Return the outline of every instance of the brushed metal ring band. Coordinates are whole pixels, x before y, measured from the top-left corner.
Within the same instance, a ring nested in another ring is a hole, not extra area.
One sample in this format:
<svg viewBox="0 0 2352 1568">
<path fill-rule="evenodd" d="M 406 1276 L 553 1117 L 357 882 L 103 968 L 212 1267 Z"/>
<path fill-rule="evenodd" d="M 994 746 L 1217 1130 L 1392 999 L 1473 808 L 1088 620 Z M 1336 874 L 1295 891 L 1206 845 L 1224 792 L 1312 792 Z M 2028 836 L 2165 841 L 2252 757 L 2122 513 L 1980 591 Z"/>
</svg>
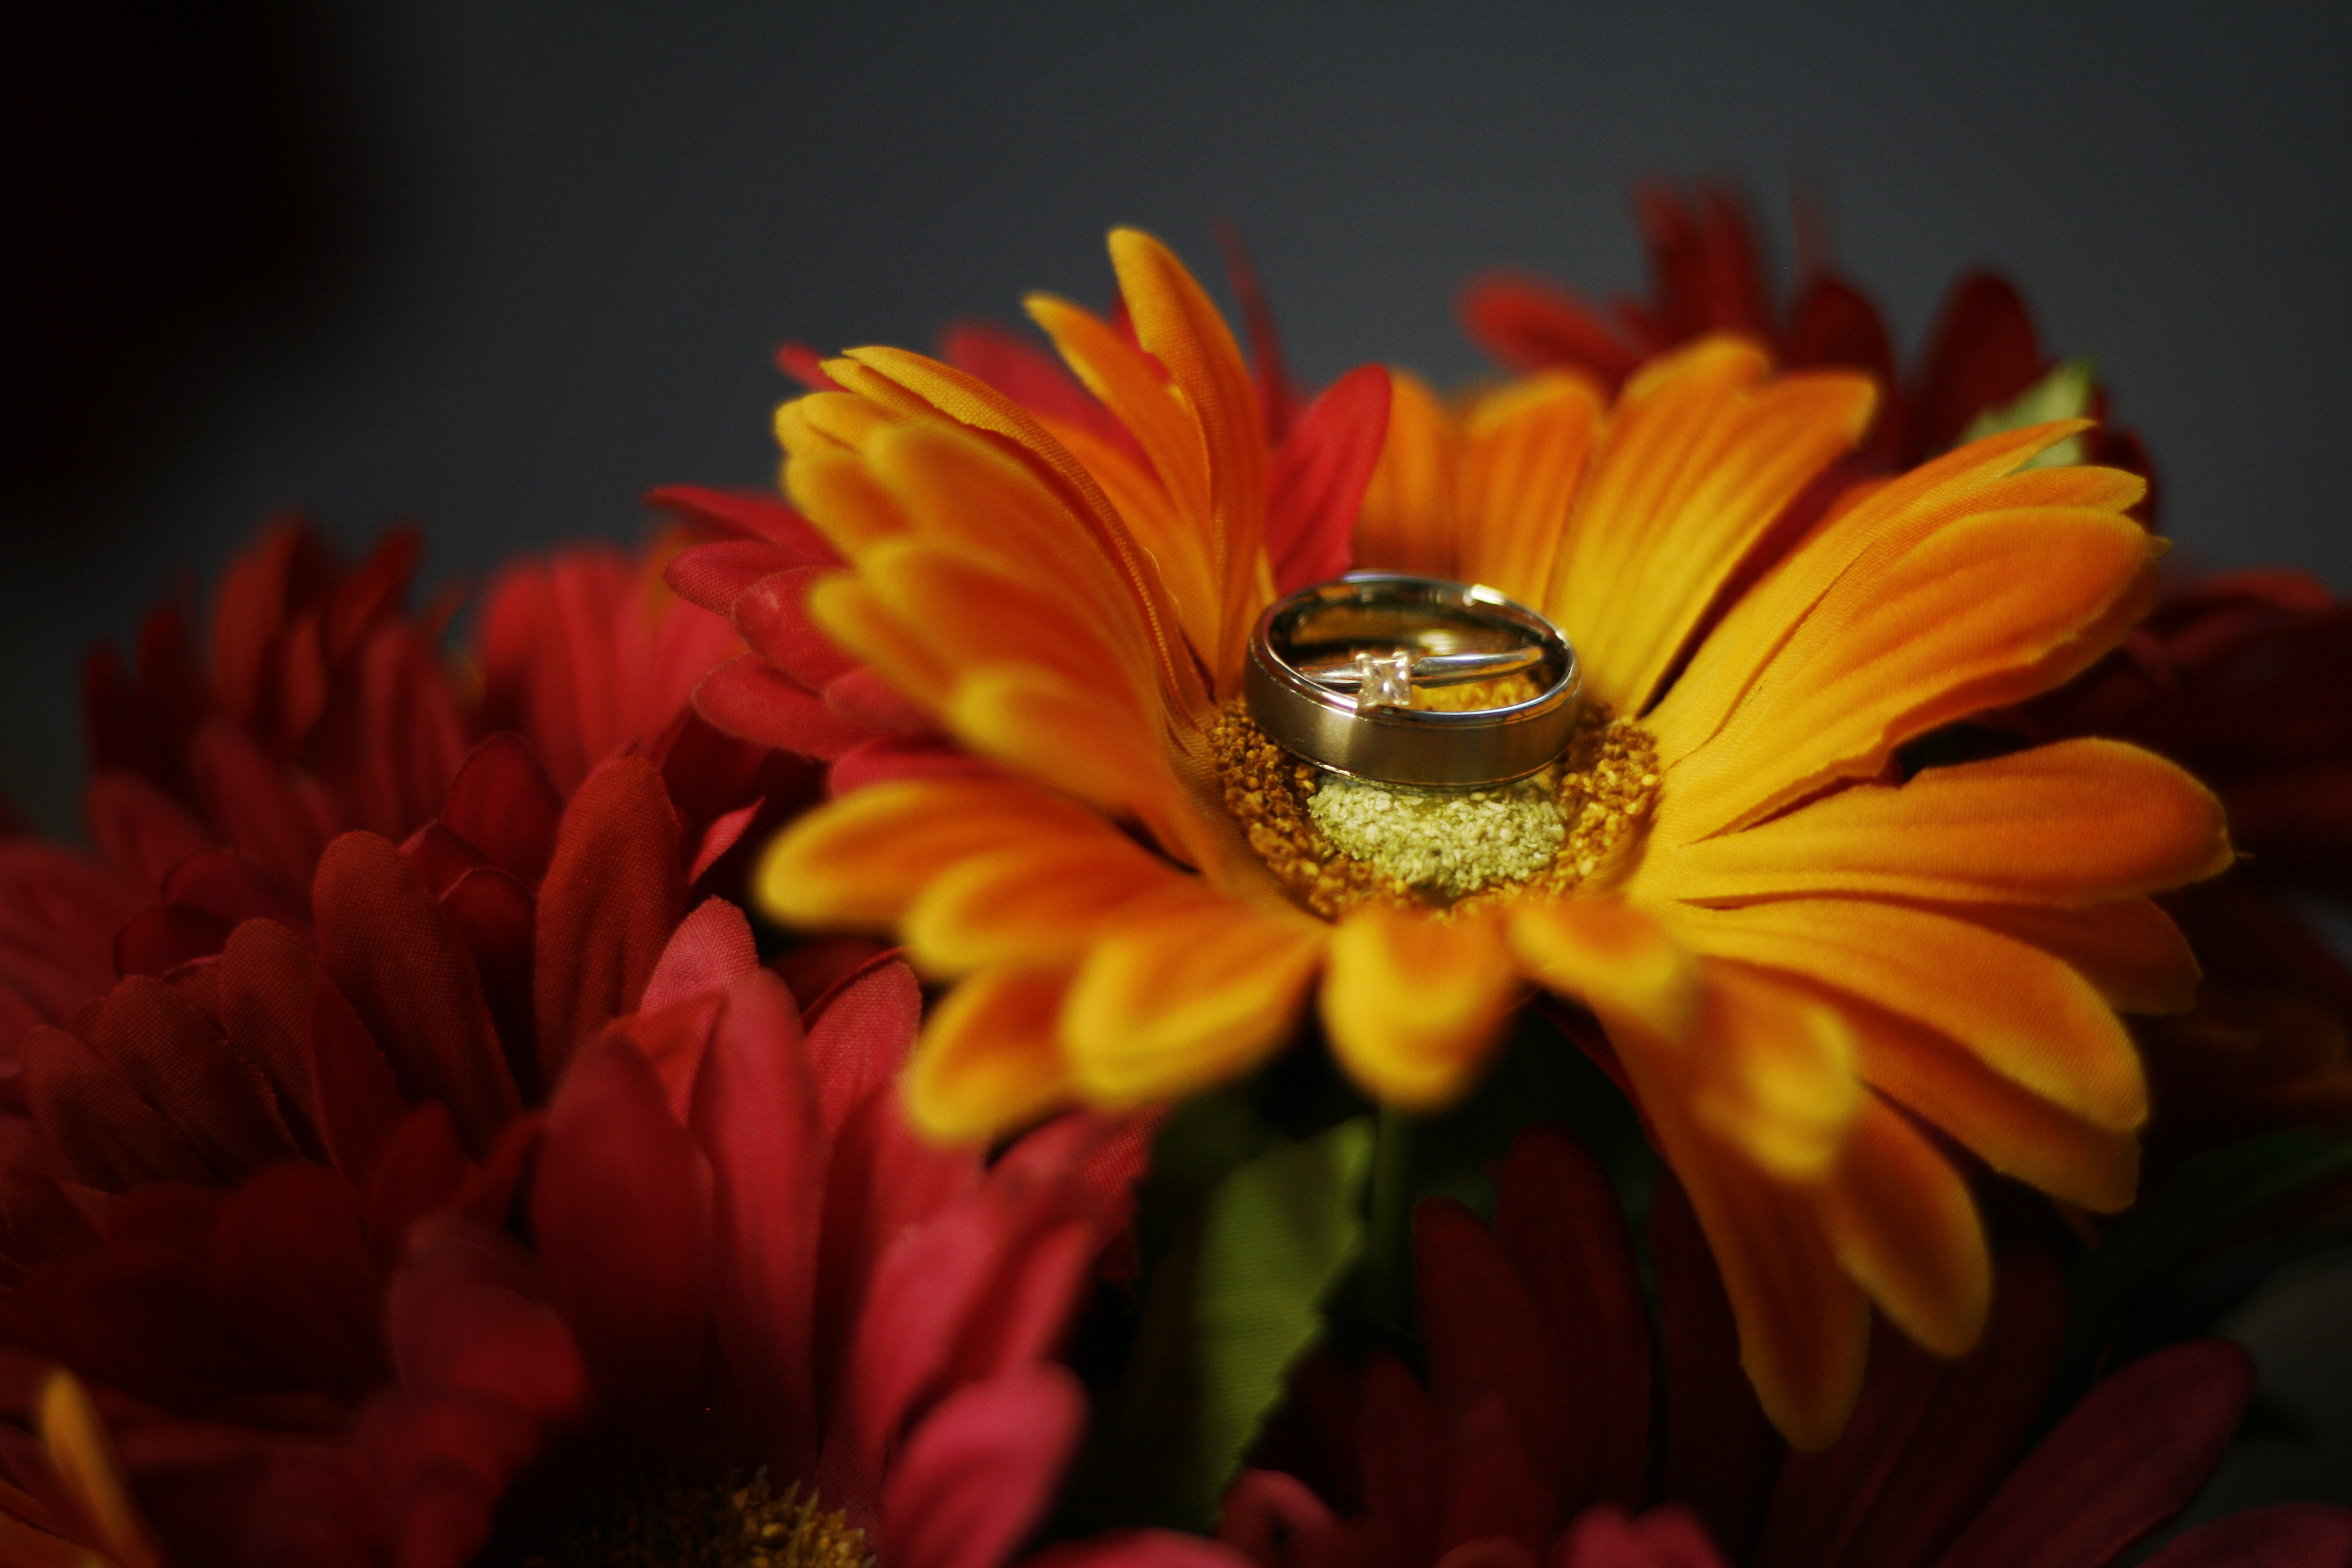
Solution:
<svg viewBox="0 0 2352 1568">
<path fill-rule="evenodd" d="M 1489 588 L 1402 574 L 1358 573 L 1301 590 L 1270 605 L 1252 631 L 1244 697 L 1256 724 L 1276 744 L 1325 769 L 1356 778 L 1421 787 L 1475 787 L 1525 777 L 1559 757 L 1574 733 L 1581 675 L 1568 639 L 1546 617 Z M 1523 667 L 1540 689 L 1527 701 L 1487 710 L 1438 710 L 1409 707 L 1411 679 L 1431 684 L 1454 676 L 1475 656 L 1498 668 Z"/>
</svg>

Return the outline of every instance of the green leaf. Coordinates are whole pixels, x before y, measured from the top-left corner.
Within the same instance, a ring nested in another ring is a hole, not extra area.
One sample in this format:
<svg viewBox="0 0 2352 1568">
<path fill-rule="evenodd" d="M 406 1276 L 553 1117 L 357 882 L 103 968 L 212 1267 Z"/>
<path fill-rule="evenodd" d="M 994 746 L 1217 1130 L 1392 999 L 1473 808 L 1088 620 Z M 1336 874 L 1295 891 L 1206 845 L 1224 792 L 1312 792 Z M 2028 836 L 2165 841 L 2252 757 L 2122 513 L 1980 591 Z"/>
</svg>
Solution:
<svg viewBox="0 0 2352 1568">
<path fill-rule="evenodd" d="M 1360 1119 L 1308 1141 L 1279 1146 L 1238 1167 L 1215 1189 L 1209 1201 L 1199 1275 L 1197 1329 L 1202 1376 L 1197 1455 L 1209 1489 L 1200 1501 L 1207 1521 L 1260 1426 L 1281 1396 L 1289 1367 L 1317 1339 L 1322 1321 L 1321 1303 L 1351 1262 L 1364 1239 L 1359 1196 L 1370 1159 L 1371 1128 Z"/>
<path fill-rule="evenodd" d="M 2093 405 L 2096 378 L 2095 363 L 2085 356 L 2062 362 L 2008 404 L 1982 410 L 1963 434 L 1959 445 L 2011 430 L 2053 421 L 2087 416 Z M 2058 443 L 2030 460 L 2025 468 L 2056 467 L 2082 463 L 2086 450 L 2079 434 Z"/>
<path fill-rule="evenodd" d="M 1370 1120 L 1360 1117 L 1304 1139 L 1286 1139 L 1248 1118 L 1231 1100 L 1211 1095 L 1181 1109 L 1155 1145 L 1155 1194 L 1147 1194 L 1146 1210 L 1163 1210 L 1144 1244 L 1151 1263 L 1131 1353 L 1072 1494 L 1072 1530 L 1146 1523 L 1201 1531 L 1213 1528 L 1218 1503 L 1266 1417 L 1281 1400 L 1291 1366 L 1323 1331 L 1323 1302 L 1347 1273 L 1363 1245 L 1361 1197 L 1371 1151 Z"/>
</svg>

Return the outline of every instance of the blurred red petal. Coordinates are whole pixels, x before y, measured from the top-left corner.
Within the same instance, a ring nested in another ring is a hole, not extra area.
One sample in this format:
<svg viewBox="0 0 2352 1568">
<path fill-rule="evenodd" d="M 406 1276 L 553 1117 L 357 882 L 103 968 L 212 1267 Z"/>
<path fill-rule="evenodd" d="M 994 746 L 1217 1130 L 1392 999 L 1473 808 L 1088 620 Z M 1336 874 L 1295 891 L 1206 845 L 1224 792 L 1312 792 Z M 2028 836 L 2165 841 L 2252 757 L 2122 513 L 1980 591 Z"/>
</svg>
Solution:
<svg viewBox="0 0 2352 1568">
<path fill-rule="evenodd" d="M 628 1045 L 607 1036 L 581 1051 L 551 1104 L 530 1208 L 551 1300 L 576 1338 L 599 1394 L 618 1413 L 646 1415 L 680 1400 L 704 1354 L 712 1277 L 712 1173 L 690 1133 L 669 1112 L 662 1085 L 649 1066 Z"/>
<path fill-rule="evenodd" d="M 1005 1561 L 1043 1516 L 1084 1425 L 1087 1399 L 1075 1376 L 1059 1366 L 1031 1363 L 959 1390 L 925 1416 L 893 1465 L 881 1496 L 882 1535 L 895 1562 L 911 1568 L 992 1568 Z"/>
<path fill-rule="evenodd" d="M 572 1052 L 613 1019 L 635 1009 L 685 909 L 679 826 L 658 771 L 643 757 L 622 756 L 603 766 L 585 782 L 565 812 L 538 902 L 534 988 L 540 1083 L 551 1091 Z"/>
</svg>

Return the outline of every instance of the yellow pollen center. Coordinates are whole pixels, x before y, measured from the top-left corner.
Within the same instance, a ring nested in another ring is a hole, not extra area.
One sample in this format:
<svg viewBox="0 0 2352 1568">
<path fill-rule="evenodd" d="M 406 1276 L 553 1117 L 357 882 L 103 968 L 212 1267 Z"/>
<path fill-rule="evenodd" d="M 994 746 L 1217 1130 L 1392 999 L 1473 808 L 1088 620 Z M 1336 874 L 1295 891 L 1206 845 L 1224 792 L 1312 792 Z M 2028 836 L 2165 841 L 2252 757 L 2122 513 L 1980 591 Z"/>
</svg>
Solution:
<svg viewBox="0 0 2352 1568">
<path fill-rule="evenodd" d="M 521 1568 L 874 1568 L 877 1557 L 864 1532 L 796 1484 L 777 1494 L 762 1470 L 746 1479 L 734 1472 L 713 1482 L 642 1482 L 604 1497 L 591 1516 L 570 1521 L 546 1547 L 521 1556 Z"/>
<path fill-rule="evenodd" d="M 1659 776 L 1654 740 L 1639 724 L 1612 718 L 1605 705 L 1588 701 L 1568 749 L 1559 761 L 1528 779 L 1484 789 L 1450 791 L 1408 789 L 1329 774 L 1274 745 L 1236 701 L 1223 708 L 1208 732 L 1226 801 L 1261 859 L 1308 910 L 1333 921 L 1362 902 L 1386 902 L 1441 913 L 1521 892 L 1565 892 L 1598 872 L 1630 845 L 1655 803 Z"/>
</svg>

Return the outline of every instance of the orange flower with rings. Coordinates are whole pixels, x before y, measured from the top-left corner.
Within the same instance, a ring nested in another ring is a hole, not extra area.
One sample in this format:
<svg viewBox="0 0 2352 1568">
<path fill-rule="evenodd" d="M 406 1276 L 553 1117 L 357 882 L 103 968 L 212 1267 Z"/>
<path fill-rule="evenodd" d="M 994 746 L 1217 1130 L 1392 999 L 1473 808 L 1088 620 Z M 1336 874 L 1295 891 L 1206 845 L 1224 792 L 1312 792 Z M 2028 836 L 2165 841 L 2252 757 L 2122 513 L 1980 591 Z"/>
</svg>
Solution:
<svg viewBox="0 0 2352 1568">
<path fill-rule="evenodd" d="M 2185 1007 L 2198 971 L 2150 893 L 2217 873 L 2231 858 L 2215 798 L 2179 768 L 2135 747 L 2087 738 L 1904 775 L 1896 748 L 1969 714 L 2049 689 L 2112 647 L 2149 604 L 2157 544 L 2126 515 L 2143 481 L 2110 468 L 2032 466 L 2080 421 L 2000 434 L 1841 498 L 1791 540 L 1790 506 L 1868 425 L 1873 383 L 1843 371 L 1778 375 L 1751 342 L 1710 337 L 1643 368 L 1614 397 L 1559 372 L 1501 386 L 1453 411 L 1402 377 L 1355 534 L 1355 565 L 1490 584 L 1561 626 L 1584 671 L 1584 718 L 1559 764 L 1483 801 L 1371 796 L 1293 762 L 1255 731 L 1241 698 L 1252 625 L 1276 595 L 1264 542 L 1268 454 L 1254 387 L 1233 337 L 1195 280 L 1156 239 L 1118 230 L 1109 246 L 1134 335 L 1055 298 L 1033 298 L 1030 313 L 1134 440 L 1132 451 L 1066 431 L 963 373 L 898 349 L 859 349 L 824 367 L 837 386 L 780 410 L 787 490 L 851 564 L 811 591 L 816 622 L 1000 771 L 995 776 L 892 780 L 847 795 L 793 824 L 762 861 L 758 897 L 793 922 L 895 929 L 925 972 L 954 982 L 929 1021 L 907 1092 L 918 1121 L 942 1138 L 990 1136 L 1072 1100 L 1131 1106 L 1238 1077 L 1288 1040 L 1312 998 L 1340 1064 L 1384 1102 L 1429 1109 L 1463 1091 L 1534 986 L 1590 1008 L 1656 1146 L 1682 1179 L 1722 1268 L 1764 1407 L 1803 1447 L 1835 1436 L 1858 1389 L 1872 1302 L 1923 1346 L 1952 1355 L 1979 1337 L 1991 1287 L 1985 1237 L 1954 1147 L 2065 1200 L 2108 1211 L 2131 1200 L 2146 1083 L 2116 1011 Z"/>
</svg>

